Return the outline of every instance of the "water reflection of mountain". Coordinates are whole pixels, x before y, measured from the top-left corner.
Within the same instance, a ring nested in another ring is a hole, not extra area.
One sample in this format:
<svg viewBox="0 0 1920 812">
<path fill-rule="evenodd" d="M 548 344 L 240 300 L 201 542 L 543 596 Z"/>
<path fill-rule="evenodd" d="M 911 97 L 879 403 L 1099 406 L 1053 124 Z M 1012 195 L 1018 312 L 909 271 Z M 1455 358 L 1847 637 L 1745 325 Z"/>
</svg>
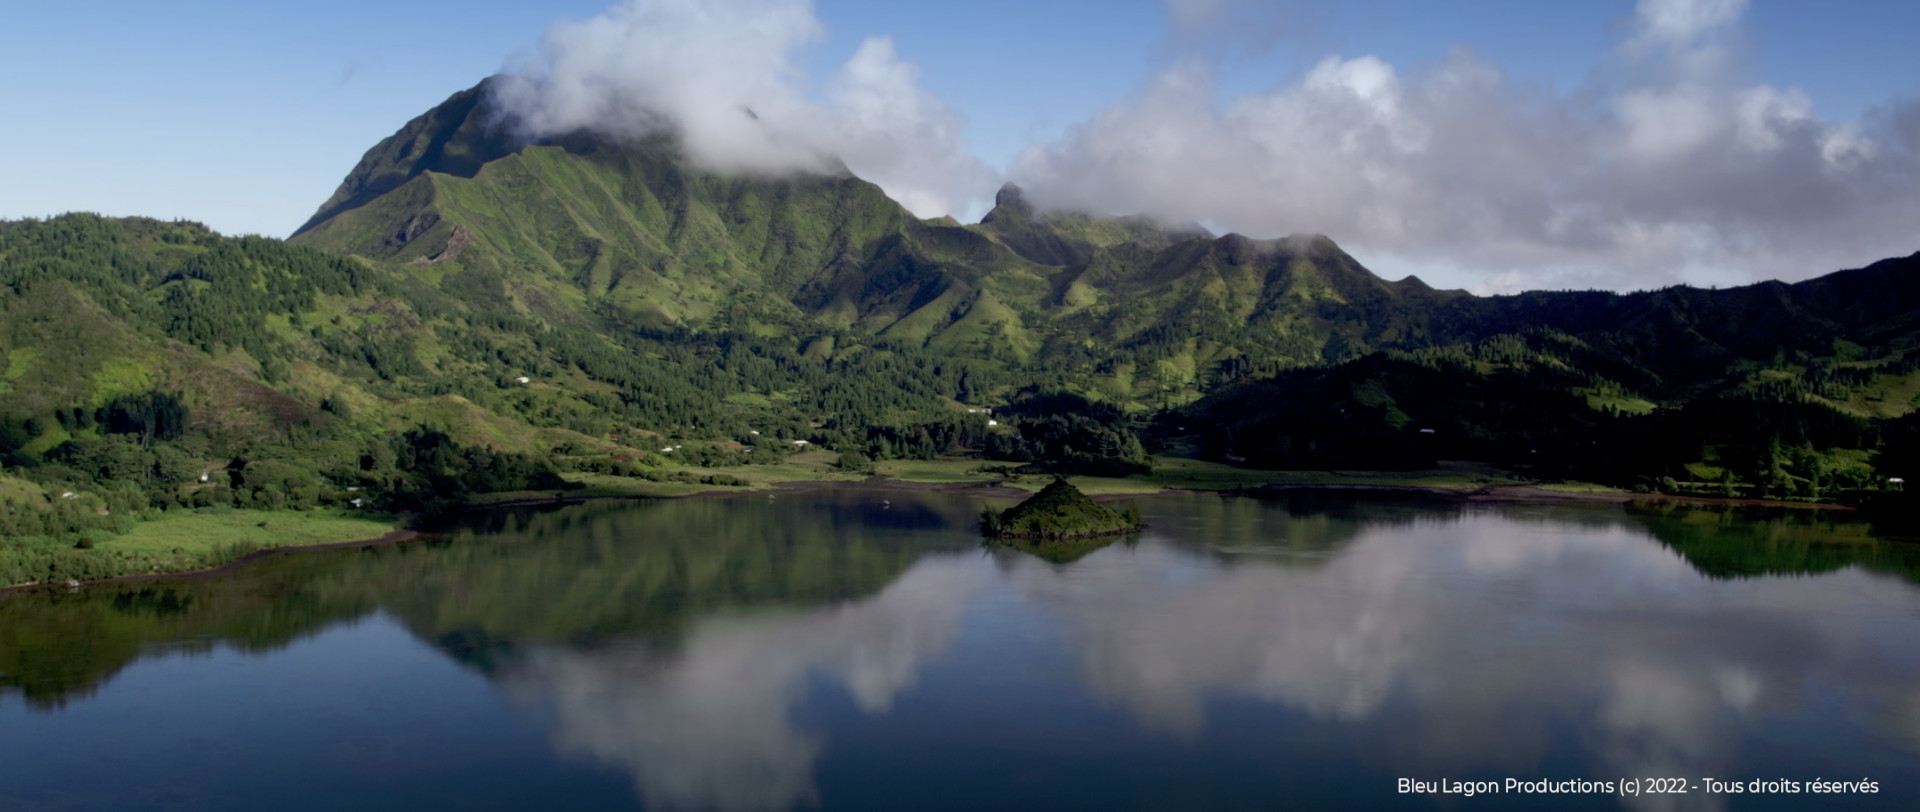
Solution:
<svg viewBox="0 0 1920 812">
<path fill-rule="evenodd" d="M 1207 558 L 1211 566 L 1196 568 L 1190 548 L 1147 540 L 1134 550 L 1091 557 L 1068 572 L 1027 560 L 1006 572 L 1028 601 L 1067 623 L 1085 683 L 1134 715 L 1141 724 L 1204 747 L 1218 707 L 1278 706 L 1303 713 L 1387 774 L 1528 775 L 1571 746 L 1580 758 L 1560 765 L 1575 775 L 1713 775 L 1742 770 L 1749 736 L 1811 736 L 1834 748 L 1823 763 L 1799 753 L 1795 769 L 1911 774 L 1920 746 L 1920 665 L 1905 643 L 1920 632 L 1920 593 L 1906 584 L 1862 572 L 1731 582 L 1704 579 L 1689 561 L 1655 544 L 1617 512 L 1491 508 L 1465 510 L 1455 521 L 1427 526 L 1373 525 L 1317 568 L 1261 557 Z M 1629 801 L 1630 808 L 1718 809 L 1725 799 L 1697 797 Z"/>
<path fill-rule="evenodd" d="M 1157 497 L 1145 504 L 1179 518 L 1171 523 L 1149 514 L 1150 534 L 1223 556 L 1253 556 L 1313 565 L 1329 560 L 1332 554 L 1364 533 L 1387 529 L 1452 523 L 1467 515 L 1496 512 L 1508 521 L 1595 530 L 1618 528 L 1647 533 L 1680 555 L 1703 575 L 1716 578 L 1818 574 L 1855 566 L 1920 582 L 1920 542 L 1885 539 L 1876 527 L 1852 512 L 1651 502 L 1624 507 L 1608 503 L 1536 504 L 1475 504 L 1431 495 L 1298 490 L 1247 498 L 1195 493 Z"/>
<path fill-rule="evenodd" d="M 380 609 L 396 615 L 417 634 L 482 669 L 518 644 L 636 639 L 671 646 L 692 616 L 753 605 L 814 605 L 874 594 L 928 550 L 970 546 L 977 510 L 965 499 L 929 495 L 924 498 L 835 491 L 794 497 L 610 502 L 472 513 L 445 535 L 413 543 L 272 557 L 231 573 L 209 578 L 89 586 L 76 592 L 31 591 L 0 598 L 0 692 L 18 690 L 37 706 L 52 707 L 82 696 L 144 653 L 208 649 L 219 644 L 251 651 L 270 651 L 337 623 Z"/>
<path fill-rule="evenodd" d="M 485 669 L 516 644 L 636 639 L 670 645 L 692 617 L 722 609 L 767 603 L 808 605 L 874 594 L 926 550 L 970 545 L 976 507 L 966 500 L 936 495 L 831 491 L 807 495 L 528 507 L 471 513 L 446 535 L 413 544 L 277 557 L 217 578 L 89 587 L 76 593 L 32 592 L 0 599 L 0 691 L 21 690 L 33 703 L 51 705 L 81 695 L 147 650 L 204 650 L 219 644 L 256 652 L 278 648 L 331 624 L 384 608 L 461 660 Z M 1829 512 L 1515 505 L 1497 508 L 1508 519 L 1595 528 L 1625 527 L 1650 533 L 1707 576 L 1730 577 L 1828 572 L 1852 565 L 1920 581 L 1920 545 L 1879 540 L 1868 524 Z M 1223 560 L 1258 559 L 1321 567 L 1364 532 L 1455 522 L 1464 512 L 1494 509 L 1423 497 L 1304 491 L 1249 499 L 1196 492 L 1143 499 L 1151 537 Z"/>
<path fill-rule="evenodd" d="M 382 575 L 410 588 L 391 592 L 381 604 L 426 637 L 474 631 L 514 641 L 588 643 L 616 638 L 670 644 L 691 617 L 718 610 L 773 603 L 807 605 L 845 600 L 876 592 L 927 550 L 966 546 L 974 517 L 962 499 L 907 500 L 858 492 L 831 492 L 801 498 L 664 500 L 640 503 L 603 502 L 556 510 L 525 510 L 481 516 L 491 526 L 460 532 L 430 558 L 393 562 Z"/>
<path fill-rule="evenodd" d="M 356 553 L 328 550 L 305 555 L 274 557 L 239 572 L 212 578 L 90 586 L 74 592 L 37 590 L 0 596 L 0 695 L 19 690 L 32 706 L 49 710 L 91 695 L 107 679 L 142 656 L 162 651 L 205 651 L 223 645 L 250 652 L 272 651 L 335 623 L 369 612 L 377 605 L 362 593 L 342 594 L 314 588 L 317 580 L 355 565 Z"/>
<path fill-rule="evenodd" d="M 1353 758 L 1387 774 L 1532 775 L 1553 758 L 1572 775 L 1715 775 L 1744 770 L 1743 738 L 1771 726 L 1800 730 L 1824 714 L 1845 718 L 1818 734 L 1840 744 L 1825 769 L 1898 776 L 1920 746 L 1920 669 L 1902 643 L 1920 631 L 1920 592 L 1861 571 L 1815 579 L 1709 580 L 1613 508 L 1477 506 L 1435 513 L 1386 507 L 1390 520 L 1371 522 L 1363 499 L 1296 513 L 1197 495 L 1176 506 L 1152 504 L 1169 522 L 1132 543 L 1111 545 L 1066 566 L 1022 555 L 923 558 L 877 595 L 823 609 L 729 613 L 696 619 L 673 652 L 645 645 L 541 646 L 497 675 L 526 703 L 547 710 L 560 748 L 628 771 L 648 806 L 668 809 L 781 810 L 823 801 L 813 779 L 833 750 L 826 733 L 801 724 L 812 679 L 841 686 L 878 726 L 931 663 L 975 689 L 970 709 L 1011 701 L 1038 710 L 1088 689 L 1132 716 L 1139 727 L 1201 752 L 1223 745 L 1207 736 L 1222 705 L 1238 715 L 1272 713 L 1276 740 L 1353 743 Z M 968 608 L 979 604 L 1019 615 L 1018 628 L 1050 629 L 1045 646 L 1068 652 L 1079 669 L 1064 682 L 1017 673 L 1024 658 L 995 636 L 963 630 Z M 1861 765 L 1840 728 L 1863 726 L 1892 749 Z M 1719 809 L 1723 798 L 1628 800 L 1634 809 Z M 960 718 L 901 720 L 916 730 L 942 730 Z M 995 690 L 1010 683 L 1027 695 L 1010 701 Z M 1312 735 L 1284 728 L 1289 725 L 1320 725 Z M 1845 694 L 1839 706 L 1808 698 Z M 996 730 L 1011 743 L 1028 731 Z"/>
<path fill-rule="evenodd" d="M 1169 494 L 1141 503 L 1148 536 L 1172 540 L 1191 549 L 1225 557 L 1257 556 L 1310 563 L 1322 561 L 1370 527 L 1449 521 L 1459 512 L 1457 503 L 1415 495 L 1293 491 L 1249 497 L 1204 493 Z"/>
<path fill-rule="evenodd" d="M 1742 507 L 1696 508 L 1657 505 L 1638 507 L 1627 513 L 1631 520 L 1687 559 L 1700 572 L 1711 577 L 1724 578 L 1825 573 L 1853 565 L 1920 583 L 1920 542 L 1882 539 L 1876 527 L 1851 513 L 1815 510 L 1788 510 Z"/>
<path fill-rule="evenodd" d="M 1057 565 L 1067 565 L 1116 543 L 1126 545 L 1137 540 L 1137 533 L 1128 536 L 1112 535 L 1065 539 L 999 539 L 988 542 L 987 546 L 997 553 L 1015 553 L 1033 556 Z"/>
<path fill-rule="evenodd" d="M 1548 761 L 1581 776 L 1667 770 L 1704 775 L 1749 769 L 1740 747 L 1756 731 L 1818 728 L 1848 769 L 1899 777 L 1920 749 L 1920 665 L 1907 644 L 1920 630 L 1920 589 L 1877 572 L 1901 572 L 1906 552 L 1834 514 L 1624 510 L 1614 506 L 1473 505 L 1340 494 L 1295 494 L 1265 500 L 1186 494 L 1140 501 L 1149 530 L 1069 564 L 978 553 L 973 502 L 936 494 L 821 493 L 489 511 L 432 542 L 274 558 L 226 577 L 23 594 L 0 600 L 0 690 L 19 690 L 42 708 L 78 698 L 143 653 L 225 645 L 263 652 L 375 610 L 388 613 L 544 717 L 557 750 L 631 775 L 639 798 L 655 809 L 777 810 L 822 799 L 831 758 L 852 744 L 808 709 L 824 685 L 868 724 L 937 732 L 965 724 L 960 717 L 902 719 L 916 685 L 961 680 L 967 700 L 947 712 L 964 715 L 1010 690 L 1023 719 L 1090 692 L 1146 741 L 1205 751 L 1224 707 L 1318 746 L 1350 747 L 1353 767 L 1400 774 L 1534 774 Z M 1850 730 L 1869 729 L 1887 747 L 1877 762 L 1848 749 Z M 1020 673 L 1050 656 L 1062 673 Z M 1819 573 L 1822 578 L 1720 577 Z"/>
</svg>

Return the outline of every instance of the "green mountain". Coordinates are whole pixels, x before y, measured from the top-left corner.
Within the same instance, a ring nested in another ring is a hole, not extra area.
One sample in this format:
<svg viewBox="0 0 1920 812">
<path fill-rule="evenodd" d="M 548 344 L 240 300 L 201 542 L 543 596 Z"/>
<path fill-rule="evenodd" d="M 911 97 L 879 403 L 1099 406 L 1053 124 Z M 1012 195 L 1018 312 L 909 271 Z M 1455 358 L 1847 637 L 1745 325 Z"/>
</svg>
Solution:
<svg viewBox="0 0 1920 812">
<path fill-rule="evenodd" d="M 1132 219 L 1037 211 L 1010 185 L 978 225 L 917 220 L 873 185 L 847 175 L 769 178 L 721 175 L 689 167 L 666 137 L 627 143 L 580 135 L 534 143 L 517 143 L 500 129 L 484 84 L 455 95 L 375 147 L 293 240 L 335 253 L 403 263 L 434 285 L 499 287 L 515 309 L 535 319 L 613 317 L 632 325 L 741 332 L 796 341 L 815 358 L 882 341 L 1017 367 L 1053 383 L 1118 402 L 1160 407 L 1185 403 L 1225 382 L 1299 366 L 1353 360 L 1372 352 L 1464 344 L 1541 328 L 1573 336 L 1619 362 L 1618 383 L 1653 400 L 1695 397 L 1786 351 L 1847 362 L 1902 351 L 1918 300 L 1909 264 L 1899 260 L 1796 285 L 1770 283 L 1719 292 L 1677 288 L 1642 294 L 1538 293 L 1486 298 L 1377 278 L 1324 236 L 1260 240 Z M 1879 418 L 1905 413 L 1904 406 L 1876 408 Z"/>
<path fill-rule="evenodd" d="M 405 264 L 436 284 L 499 286 L 519 311 L 544 320 L 610 313 L 633 325 L 730 330 L 804 340 L 811 356 L 831 359 L 848 346 L 881 341 L 1056 371 L 1120 401 L 1179 402 L 1192 399 L 1222 375 L 1260 363 L 1298 364 L 1356 355 L 1377 344 L 1425 338 L 1433 330 L 1422 314 L 1463 294 L 1434 292 L 1415 279 L 1391 284 L 1372 275 L 1323 237 L 1258 242 L 1234 235 L 1215 239 L 1194 227 L 1170 229 L 1145 220 L 1036 212 L 1012 186 L 977 226 L 916 219 L 875 186 L 848 175 L 769 178 L 721 175 L 690 168 L 666 137 L 624 143 L 583 135 L 518 145 L 499 132 L 483 84 L 456 95 L 375 147 L 293 241 L 334 252 Z"/>
<path fill-rule="evenodd" d="M 1449 301 L 1435 321 L 1450 325 L 1451 336 L 1423 347 L 1385 350 L 1338 364 L 1290 370 L 1221 387 L 1199 402 L 1163 416 L 1162 435 L 1199 446 L 1219 458 L 1279 468 L 1420 467 L 1441 458 L 1489 461 L 1550 477 L 1564 476 L 1714 496 L 1816 497 L 1881 489 L 1886 478 L 1918 473 L 1912 413 L 1920 397 L 1920 336 L 1915 333 L 1920 254 L 1791 285 L 1774 282 L 1715 292 L 1680 287 L 1644 293 L 1539 293 Z"/>
<path fill-rule="evenodd" d="M 1877 489 L 1888 476 L 1920 475 L 1920 254 L 1794 284 L 1631 293 L 1539 292 L 1488 298 L 1375 276 L 1322 235 L 1260 240 L 1143 220 L 1037 210 L 1011 185 L 979 224 L 915 218 L 875 186 L 851 175 L 733 176 L 692 167 L 668 137 L 622 141 L 582 134 L 529 142 L 500 127 L 485 83 L 457 94 L 375 146 L 292 239 L 224 238 L 196 224 L 77 215 L 0 224 L 0 532 L 71 548 L 76 533 L 112 530 L 159 509 L 206 505 L 299 506 L 371 499 L 396 508 L 460 501 L 478 492 L 552 487 L 560 470 L 652 475 L 674 465 L 778 462 L 801 442 L 841 452 L 844 465 L 963 449 L 1048 470 L 1125 473 L 1150 466 L 1149 453 L 1184 450 L 1251 466 L 1380 468 L 1475 458 L 1539 473 L 1694 492 L 1808 496 Z"/>
</svg>

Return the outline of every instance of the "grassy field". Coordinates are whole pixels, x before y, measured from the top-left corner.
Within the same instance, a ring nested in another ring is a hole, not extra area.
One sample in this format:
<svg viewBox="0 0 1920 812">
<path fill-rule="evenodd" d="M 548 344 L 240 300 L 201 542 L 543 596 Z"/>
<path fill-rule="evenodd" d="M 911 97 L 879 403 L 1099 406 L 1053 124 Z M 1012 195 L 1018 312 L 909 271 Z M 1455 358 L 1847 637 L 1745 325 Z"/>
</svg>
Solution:
<svg viewBox="0 0 1920 812">
<path fill-rule="evenodd" d="M 1244 468 L 1189 458 L 1159 457 L 1150 474 L 1118 478 L 1071 476 L 1073 484 L 1088 495 L 1146 494 L 1171 489 L 1204 490 L 1236 490 L 1272 485 L 1378 485 L 1473 490 L 1478 488 L 1525 484 L 1529 481 L 1489 467 L 1458 464 L 1436 469 L 1398 472 L 1328 471 L 1271 471 Z M 926 482 L 985 482 L 997 480 L 1007 486 L 1035 492 L 1053 480 L 1047 475 L 1008 476 L 980 473 L 982 465 L 1004 465 L 972 459 L 944 459 L 929 461 L 890 461 L 879 465 L 879 473 L 890 478 Z M 1568 488 L 1595 488 L 1600 486 L 1573 485 Z"/>
<path fill-rule="evenodd" d="M 351 512 L 326 510 L 296 511 L 263 511 L 235 509 L 221 512 L 202 511 L 136 524 L 128 533 L 99 540 L 95 549 L 110 552 L 157 554 L 179 551 L 191 554 L 209 553 L 224 547 L 251 545 L 259 549 L 320 544 L 376 538 L 394 529 L 394 520 Z"/>
<path fill-rule="evenodd" d="M 876 463 L 876 471 L 879 476 L 906 481 L 934 483 L 985 483 L 1008 478 L 1003 475 L 982 472 L 983 466 L 1004 466 L 1009 464 L 969 458 L 964 459 L 908 460 L 889 460 Z M 1037 490 L 1046 484 L 1047 480 L 1039 482 L 1030 489 Z"/>
<path fill-rule="evenodd" d="M 23 502 L 38 502 L 45 498 L 44 489 L 39 485 L 27 480 L 0 474 L 0 500 L 9 500 Z"/>
<path fill-rule="evenodd" d="M 1559 483 L 1545 483 L 1534 486 L 1544 490 L 1566 493 L 1601 494 L 1610 494 L 1629 493 L 1630 491 L 1609 486 L 1582 482 L 1561 482 Z"/>
<path fill-rule="evenodd" d="M 379 537 L 396 528 L 395 519 L 343 511 L 261 511 L 237 510 L 177 511 L 156 520 L 139 522 L 123 535 L 93 530 L 84 535 L 86 548 L 42 538 L 8 540 L 0 549 L 0 585 L 108 578 L 127 575 L 193 571 L 213 567 L 262 549 L 354 541 Z"/>
<path fill-rule="evenodd" d="M 701 493 L 758 490 L 789 482 L 856 482 L 865 480 L 869 476 L 841 471 L 835 464 L 838 455 L 823 451 L 810 451 L 792 455 L 780 464 L 705 468 L 692 466 L 663 469 L 654 473 L 663 476 L 681 475 L 696 479 L 710 476 L 746 482 L 745 486 L 681 481 L 659 481 L 642 478 L 590 473 L 567 473 L 564 478 L 582 487 L 561 492 L 565 498 L 651 497 L 673 497 Z M 488 494 L 475 499 L 477 505 L 552 498 L 556 491 L 522 491 Z M 950 481 L 895 476 L 913 481 Z"/>
<path fill-rule="evenodd" d="M 1486 466 L 1452 462 L 1436 469 L 1395 472 L 1337 471 L 1265 471 L 1181 457 L 1160 457 L 1151 473 L 1121 478 L 1075 476 L 1069 480 L 1085 494 L 1106 496 L 1148 494 L 1171 489 L 1200 490 L 1238 490 L 1273 485 L 1332 485 L 1416 487 L 1468 491 L 1491 487 L 1536 484 L 1529 480 Z M 570 474 L 566 477 L 584 487 L 564 492 L 567 498 L 636 497 L 672 497 L 696 493 L 757 490 L 792 482 L 860 482 L 871 477 L 838 470 L 833 453 L 818 451 L 794 455 L 780 465 L 664 469 L 656 475 L 696 477 L 718 476 L 747 483 L 743 485 L 721 485 L 592 474 Z M 888 460 L 877 463 L 874 477 L 889 480 L 946 485 L 998 485 L 1035 493 L 1054 479 L 1044 474 L 1011 475 L 991 472 L 988 468 L 1005 468 L 1012 464 L 971 458 L 944 458 L 932 460 Z M 492 494 L 482 499 L 481 504 L 553 497 L 553 491 Z M 1538 486 L 1569 493 L 1604 493 L 1616 490 L 1586 483 L 1557 483 Z"/>
</svg>

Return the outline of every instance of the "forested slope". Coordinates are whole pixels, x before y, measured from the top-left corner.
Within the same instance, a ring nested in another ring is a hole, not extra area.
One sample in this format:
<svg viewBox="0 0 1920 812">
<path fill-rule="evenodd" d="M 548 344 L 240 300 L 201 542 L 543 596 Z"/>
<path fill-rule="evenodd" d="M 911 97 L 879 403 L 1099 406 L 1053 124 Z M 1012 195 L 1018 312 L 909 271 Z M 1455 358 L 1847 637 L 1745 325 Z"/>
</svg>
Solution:
<svg viewBox="0 0 1920 812">
<path fill-rule="evenodd" d="M 456 95 L 374 147 L 292 241 L 222 237 L 194 223 L 72 215 L 0 225 L 0 536 L 59 550 L 168 508 L 341 505 L 406 508 L 460 503 L 478 492 L 556 487 L 567 470 L 656 477 L 675 466 L 775 462 L 802 445 L 832 449 L 852 471 L 877 459 L 963 452 L 1058 473 L 1134 474 L 1168 451 L 1268 467 L 1390 468 L 1467 458 L 1555 477 L 1700 493 L 1818 497 L 1879 490 L 1920 458 L 1920 254 L 1798 283 L 1631 293 L 1538 292 L 1488 298 L 1377 277 L 1323 235 L 1259 240 L 1177 224 L 1036 209 L 1012 186 L 979 224 L 916 219 L 873 185 L 850 175 L 734 176 L 688 166 L 667 136 L 625 142 L 584 134 L 527 143 L 501 129 L 482 85 Z"/>
</svg>

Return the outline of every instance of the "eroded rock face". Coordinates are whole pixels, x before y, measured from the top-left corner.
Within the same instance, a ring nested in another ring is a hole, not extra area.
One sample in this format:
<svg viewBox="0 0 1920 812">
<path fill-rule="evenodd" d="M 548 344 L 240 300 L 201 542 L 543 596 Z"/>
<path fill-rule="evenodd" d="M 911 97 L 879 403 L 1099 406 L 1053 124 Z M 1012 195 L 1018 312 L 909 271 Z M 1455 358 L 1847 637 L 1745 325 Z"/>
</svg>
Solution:
<svg viewBox="0 0 1920 812">
<path fill-rule="evenodd" d="M 473 240 L 473 233 L 463 226 L 454 226 L 446 244 L 441 251 L 430 256 L 422 256 L 413 260 L 413 264 L 419 266 L 425 266 L 456 259 L 466 250 Z"/>
<path fill-rule="evenodd" d="M 383 246 L 390 249 L 397 249 L 411 242 L 431 229 L 440 222 L 440 217 L 436 214 L 430 212 L 412 215 L 399 228 L 383 242 Z"/>
</svg>

